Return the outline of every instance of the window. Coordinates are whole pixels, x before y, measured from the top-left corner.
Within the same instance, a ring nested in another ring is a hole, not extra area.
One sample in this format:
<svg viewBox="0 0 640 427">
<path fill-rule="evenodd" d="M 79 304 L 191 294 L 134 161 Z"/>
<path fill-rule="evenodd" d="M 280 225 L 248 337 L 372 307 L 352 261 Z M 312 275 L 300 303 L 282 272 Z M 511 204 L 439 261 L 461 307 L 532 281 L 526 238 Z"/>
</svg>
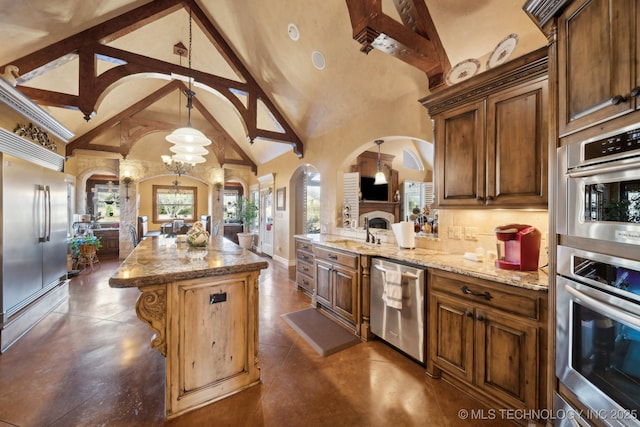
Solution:
<svg viewBox="0 0 640 427">
<path fill-rule="evenodd" d="M 241 196 L 238 190 L 232 189 L 225 189 L 223 203 L 224 201 L 224 221 L 228 223 L 240 223 L 241 221 L 238 210 L 238 203 Z"/>
<path fill-rule="evenodd" d="M 197 187 L 190 187 L 175 185 L 171 186 L 163 185 L 152 185 L 153 195 L 153 222 L 158 223 L 167 222 L 176 219 L 181 219 L 189 221 L 193 221 L 197 216 Z"/>
<path fill-rule="evenodd" d="M 315 234 L 320 233 L 320 174 L 318 173 L 307 170 L 305 177 L 305 232 Z"/>
<path fill-rule="evenodd" d="M 119 193 L 117 185 L 112 180 L 105 183 L 97 183 L 91 188 L 92 196 L 91 200 L 94 205 L 93 210 L 95 213 L 95 220 L 100 221 L 119 221 L 120 216 Z"/>
</svg>

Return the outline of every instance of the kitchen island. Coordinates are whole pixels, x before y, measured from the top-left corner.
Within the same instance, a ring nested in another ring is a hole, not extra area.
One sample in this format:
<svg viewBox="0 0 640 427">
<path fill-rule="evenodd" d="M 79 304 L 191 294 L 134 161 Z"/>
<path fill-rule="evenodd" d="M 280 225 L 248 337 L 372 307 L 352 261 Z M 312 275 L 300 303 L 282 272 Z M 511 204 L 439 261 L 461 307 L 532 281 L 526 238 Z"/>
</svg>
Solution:
<svg viewBox="0 0 640 427">
<path fill-rule="evenodd" d="M 268 263 L 258 256 L 219 236 L 211 237 L 206 247 L 191 247 L 185 243 L 176 243 L 176 237 L 156 236 L 142 240 L 109 280 L 109 286 L 116 288 L 137 287 L 141 292 L 136 305 L 137 317 L 147 323 L 156 334 L 150 345 L 166 356 L 166 384 L 165 407 L 166 417 L 171 418 L 221 399 L 258 383 L 260 379 L 258 360 L 258 282 L 260 270 L 268 267 Z"/>
</svg>

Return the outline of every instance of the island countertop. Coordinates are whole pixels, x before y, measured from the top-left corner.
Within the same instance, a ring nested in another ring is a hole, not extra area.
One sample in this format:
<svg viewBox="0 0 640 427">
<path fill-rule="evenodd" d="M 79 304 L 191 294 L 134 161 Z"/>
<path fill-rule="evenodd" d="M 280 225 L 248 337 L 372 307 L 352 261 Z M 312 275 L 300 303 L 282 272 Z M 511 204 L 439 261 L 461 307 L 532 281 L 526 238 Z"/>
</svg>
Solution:
<svg viewBox="0 0 640 427">
<path fill-rule="evenodd" d="M 114 288 L 137 287 L 161 284 L 177 281 L 212 276 L 218 276 L 264 269 L 268 268 L 268 263 L 260 257 L 249 251 L 220 236 L 211 237 L 206 247 L 192 247 L 185 243 L 176 243 L 176 237 L 154 236 L 142 240 L 109 280 L 109 285 Z"/>
</svg>

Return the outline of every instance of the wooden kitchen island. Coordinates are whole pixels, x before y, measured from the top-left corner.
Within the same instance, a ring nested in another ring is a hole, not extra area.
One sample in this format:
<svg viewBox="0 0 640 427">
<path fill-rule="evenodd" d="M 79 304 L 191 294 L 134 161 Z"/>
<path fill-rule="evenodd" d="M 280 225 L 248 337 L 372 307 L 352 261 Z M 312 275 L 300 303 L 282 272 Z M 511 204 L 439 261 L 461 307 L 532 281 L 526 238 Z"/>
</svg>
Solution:
<svg viewBox="0 0 640 427">
<path fill-rule="evenodd" d="M 151 346 L 166 356 L 166 383 L 165 410 L 167 418 L 174 418 L 186 412 L 216 401 L 260 382 L 258 358 L 258 282 L 260 270 L 268 267 L 268 263 L 256 255 L 219 236 L 211 237 L 206 247 L 196 248 L 184 243 L 177 243 L 175 238 L 156 236 L 142 241 L 126 259 L 108 282 L 113 288 L 138 287 L 141 292 L 136 304 L 137 317 L 147 323 L 155 333 Z"/>
</svg>

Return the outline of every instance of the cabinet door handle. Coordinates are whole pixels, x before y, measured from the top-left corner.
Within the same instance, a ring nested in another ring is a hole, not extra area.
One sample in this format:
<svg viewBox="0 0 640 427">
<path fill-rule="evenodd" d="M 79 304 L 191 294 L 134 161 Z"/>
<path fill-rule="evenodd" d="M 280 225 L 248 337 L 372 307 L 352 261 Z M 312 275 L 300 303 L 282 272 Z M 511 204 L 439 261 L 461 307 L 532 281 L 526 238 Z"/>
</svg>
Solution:
<svg viewBox="0 0 640 427">
<path fill-rule="evenodd" d="M 310 270 L 308 269 L 310 268 L 306 267 L 301 268 L 303 269 L 303 271 L 307 272 Z"/>
<path fill-rule="evenodd" d="M 483 321 L 486 319 L 481 315 L 477 315 L 476 318 L 479 321 Z"/>
<path fill-rule="evenodd" d="M 630 96 L 634 98 L 639 96 L 640 94 L 640 86 L 637 86 L 631 90 L 630 95 Z"/>
<path fill-rule="evenodd" d="M 478 202 L 483 202 L 484 200 L 484 198 L 480 196 L 477 196 L 476 199 Z"/>
<path fill-rule="evenodd" d="M 328 258 L 332 259 L 333 260 L 337 260 L 338 258 L 338 256 L 336 256 L 338 255 L 328 254 Z"/>
<path fill-rule="evenodd" d="M 614 105 L 618 105 L 623 103 L 627 101 L 627 98 L 621 95 L 616 95 L 611 99 L 611 103 Z"/>
<path fill-rule="evenodd" d="M 309 286 L 309 284 L 306 280 L 302 280 L 302 284 L 305 286 Z"/>
<path fill-rule="evenodd" d="M 309 257 L 305 255 L 301 255 L 300 257 L 305 260 L 309 260 Z"/>
<path fill-rule="evenodd" d="M 494 197 L 492 196 L 487 196 L 487 200 L 490 201 L 494 200 Z"/>
<path fill-rule="evenodd" d="M 467 317 L 473 317 L 473 316 L 472 312 L 468 311 L 465 311 L 464 315 Z"/>
<path fill-rule="evenodd" d="M 481 297 L 483 297 L 489 300 L 492 298 L 491 294 L 487 291 L 486 291 L 482 293 L 472 291 L 465 285 L 459 287 L 463 294 Z"/>
</svg>

